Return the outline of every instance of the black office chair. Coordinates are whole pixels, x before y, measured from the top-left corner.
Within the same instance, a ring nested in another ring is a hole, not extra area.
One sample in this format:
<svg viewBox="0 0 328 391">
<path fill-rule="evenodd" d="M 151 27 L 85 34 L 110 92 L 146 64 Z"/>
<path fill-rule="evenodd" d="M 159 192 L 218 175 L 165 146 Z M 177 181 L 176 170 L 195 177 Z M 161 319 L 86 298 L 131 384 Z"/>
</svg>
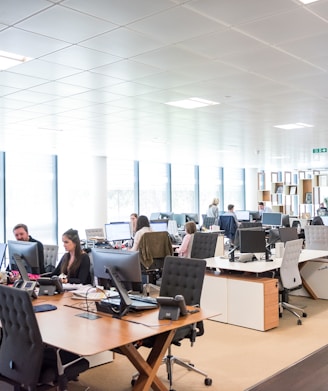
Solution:
<svg viewBox="0 0 328 391">
<path fill-rule="evenodd" d="M 202 227 L 207 228 L 205 229 L 210 229 L 211 226 L 215 225 L 215 223 L 217 219 L 214 217 L 210 217 L 206 216 L 204 217 L 203 218 L 203 222 Z"/>
<path fill-rule="evenodd" d="M 29 391 L 42 390 L 53 388 L 57 385 L 59 391 L 67 391 L 67 382 L 77 378 L 79 374 L 89 368 L 89 362 L 85 359 L 71 353 L 50 347 L 44 346 L 29 294 L 24 290 L 6 286 L 0 284 L 0 319 L 2 327 L 2 338 L 0 348 L 0 380 L 2 384 L 10 385 L 14 390 L 21 391 L 25 390 Z"/>
<path fill-rule="evenodd" d="M 173 255 L 173 250 L 171 242 L 168 234 L 165 230 L 165 232 L 147 232 L 143 234 L 139 242 L 139 257 L 141 264 L 141 269 L 142 273 L 145 277 L 145 290 L 147 295 L 151 294 L 150 293 L 150 288 L 152 287 L 159 291 L 159 287 L 157 287 L 156 283 L 161 277 L 164 260 L 167 255 Z"/>
<path fill-rule="evenodd" d="M 225 231 L 225 236 L 229 239 L 231 244 L 233 244 L 237 228 L 238 228 L 234 216 L 228 215 L 220 215 L 218 224 L 220 227 L 220 229 Z"/>
<path fill-rule="evenodd" d="M 162 281 L 160 291 L 160 296 L 171 297 L 182 294 L 187 305 L 192 305 L 196 306 L 200 304 L 201 295 L 206 267 L 206 261 L 200 259 L 188 258 L 180 258 L 168 255 L 165 259 L 162 277 Z M 172 370 L 174 362 L 175 363 L 189 370 L 205 376 L 204 384 L 208 386 L 212 385 L 212 379 L 204 372 L 198 369 L 188 360 L 182 359 L 177 357 L 172 354 L 171 345 L 163 362 L 166 366 L 170 388 L 168 389 L 173 391 L 173 375 Z M 195 341 L 196 337 L 200 336 L 204 334 L 204 325 L 202 321 L 195 324 L 182 327 L 177 330 L 173 339 L 172 344 L 180 346 L 183 339 L 189 339 L 192 345 Z M 153 338 L 148 339 L 150 340 L 145 340 L 143 345 L 147 347 L 152 347 Z M 134 384 L 135 376 L 131 383 Z"/>
<path fill-rule="evenodd" d="M 196 232 L 194 235 L 191 251 L 191 258 L 196 258 L 203 259 L 207 258 L 214 257 L 216 253 L 218 236 L 219 236 L 219 232 Z"/>
</svg>

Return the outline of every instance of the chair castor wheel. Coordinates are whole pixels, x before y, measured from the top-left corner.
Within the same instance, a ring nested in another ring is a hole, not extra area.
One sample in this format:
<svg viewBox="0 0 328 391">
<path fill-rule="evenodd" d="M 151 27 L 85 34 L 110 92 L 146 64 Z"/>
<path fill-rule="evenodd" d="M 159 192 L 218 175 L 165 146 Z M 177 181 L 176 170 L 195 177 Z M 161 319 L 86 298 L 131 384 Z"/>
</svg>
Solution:
<svg viewBox="0 0 328 391">
<path fill-rule="evenodd" d="M 302 315 L 304 318 L 307 317 L 307 313 L 303 313 Z"/>
<path fill-rule="evenodd" d="M 212 384 L 212 379 L 210 378 L 205 378 L 204 383 L 206 386 L 211 386 Z"/>
<path fill-rule="evenodd" d="M 297 322 L 298 325 L 302 325 L 302 321 L 299 319 Z"/>
</svg>

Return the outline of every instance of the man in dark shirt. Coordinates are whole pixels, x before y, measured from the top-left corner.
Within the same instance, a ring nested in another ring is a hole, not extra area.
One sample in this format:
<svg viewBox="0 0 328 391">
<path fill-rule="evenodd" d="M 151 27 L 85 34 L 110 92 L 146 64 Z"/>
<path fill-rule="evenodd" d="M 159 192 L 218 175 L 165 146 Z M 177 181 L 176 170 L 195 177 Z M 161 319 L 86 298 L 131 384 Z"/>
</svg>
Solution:
<svg viewBox="0 0 328 391">
<path fill-rule="evenodd" d="M 37 240 L 31 237 L 28 232 L 28 227 L 24 224 L 21 223 L 16 225 L 13 229 L 14 237 L 15 235 L 16 240 L 21 241 L 37 242 L 38 252 L 38 258 L 39 262 L 40 274 L 41 274 L 45 273 L 44 260 L 44 253 L 43 244 Z"/>
</svg>

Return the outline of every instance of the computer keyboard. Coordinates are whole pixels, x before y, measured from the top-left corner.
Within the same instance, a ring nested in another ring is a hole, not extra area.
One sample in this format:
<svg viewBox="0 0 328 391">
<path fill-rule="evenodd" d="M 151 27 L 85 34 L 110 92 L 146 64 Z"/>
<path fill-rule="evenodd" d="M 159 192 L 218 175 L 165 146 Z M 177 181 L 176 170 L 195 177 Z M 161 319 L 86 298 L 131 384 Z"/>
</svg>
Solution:
<svg viewBox="0 0 328 391">
<path fill-rule="evenodd" d="M 157 304 L 157 299 L 153 297 L 147 296 L 143 296 L 131 294 L 129 294 L 129 297 L 134 300 L 143 302 L 153 304 Z"/>
</svg>

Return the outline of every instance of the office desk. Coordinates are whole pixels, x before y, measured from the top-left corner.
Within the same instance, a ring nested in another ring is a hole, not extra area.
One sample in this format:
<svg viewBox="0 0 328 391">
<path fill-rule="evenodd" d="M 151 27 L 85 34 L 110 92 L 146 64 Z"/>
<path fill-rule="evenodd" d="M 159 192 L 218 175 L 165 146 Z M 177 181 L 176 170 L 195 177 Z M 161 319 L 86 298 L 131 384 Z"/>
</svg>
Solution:
<svg viewBox="0 0 328 391">
<path fill-rule="evenodd" d="M 280 268 L 282 260 L 281 258 L 274 259 L 272 262 L 258 261 L 245 263 L 237 262 L 231 262 L 227 259 L 219 257 L 207 258 L 207 267 L 216 271 L 210 270 L 206 274 L 204 282 L 201 305 L 205 305 L 220 314 L 212 318 L 212 320 L 254 329 L 256 330 L 265 331 L 278 326 L 279 322 L 278 300 L 279 293 L 278 280 L 274 278 L 261 277 L 262 273 L 269 272 Z M 311 260 L 323 257 L 328 255 L 328 251 L 314 250 L 303 250 L 299 261 L 302 265 Z M 304 278 L 303 285 L 311 293 L 315 292 L 316 288 L 312 282 L 308 282 Z M 249 273 L 249 275 L 243 275 L 215 272 L 220 270 Z"/>
<path fill-rule="evenodd" d="M 200 309 L 200 312 L 183 317 L 176 321 L 158 320 L 158 310 L 146 311 L 141 314 L 130 314 L 120 319 L 101 313 L 97 313 L 100 317 L 94 321 L 76 316 L 84 312 L 79 308 L 68 307 L 77 303 L 70 298 L 70 292 L 64 294 L 35 300 L 35 304 L 51 303 L 57 306 L 57 310 L 36 314 L 43 341 L 48 344 L 84 356 L 93 355 L 108 350 L 117 349 L 128 358 L 140 374 L 132 390 L 145 391 L 151 388 L 156 391 L 163 391 L 168 389 L 157 376 L 157 371 L 178 327 L 200 321 L 215 315 L 214 311 Z M 134 342 L 152 336 L 156 337 L 155 343 L 146 360 L 141 355 L 133 343 Z"/>
</svg>

